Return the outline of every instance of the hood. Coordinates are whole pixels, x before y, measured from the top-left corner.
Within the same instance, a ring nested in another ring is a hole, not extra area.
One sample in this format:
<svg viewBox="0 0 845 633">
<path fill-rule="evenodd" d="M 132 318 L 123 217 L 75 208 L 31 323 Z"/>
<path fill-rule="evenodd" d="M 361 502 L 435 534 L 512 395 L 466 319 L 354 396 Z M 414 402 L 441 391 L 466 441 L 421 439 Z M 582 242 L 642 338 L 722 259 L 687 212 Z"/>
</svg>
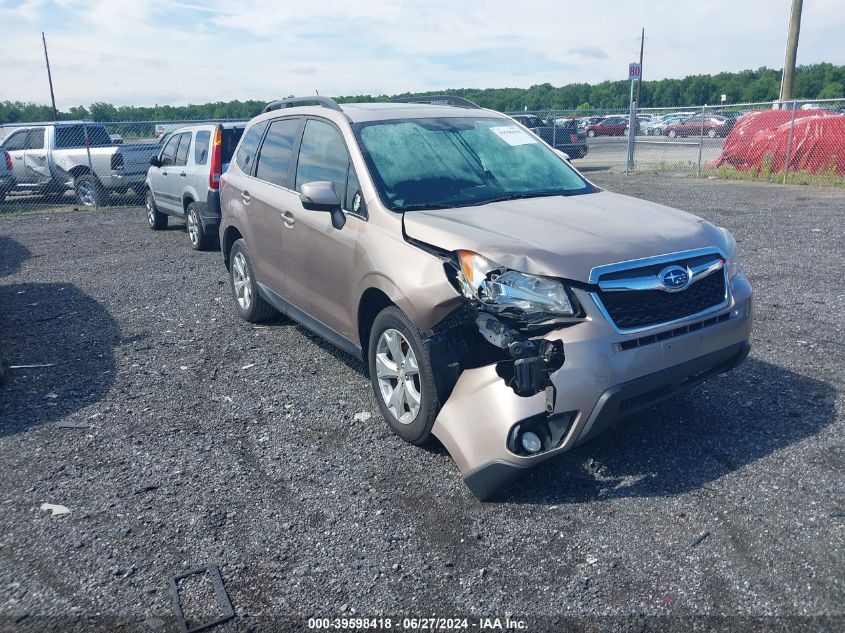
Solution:
<svg viewBox="0 0 845 633">
<path fill-rule="evenodd" d="M 405 212 L 403 220 L 407 237 L 450 251 L 464 249 L 474 251 L 499 264 L 518 271 L 588 282 L 590 270 L 595 266 L 707 247 L 724 248 L 724 236 L 715 226 L 691 214 L 636 198 L 602 191 L 595 193 L 565 197 L 557 196 L 497 202 L 484 205 L 441 210 Z"/>
</svg>

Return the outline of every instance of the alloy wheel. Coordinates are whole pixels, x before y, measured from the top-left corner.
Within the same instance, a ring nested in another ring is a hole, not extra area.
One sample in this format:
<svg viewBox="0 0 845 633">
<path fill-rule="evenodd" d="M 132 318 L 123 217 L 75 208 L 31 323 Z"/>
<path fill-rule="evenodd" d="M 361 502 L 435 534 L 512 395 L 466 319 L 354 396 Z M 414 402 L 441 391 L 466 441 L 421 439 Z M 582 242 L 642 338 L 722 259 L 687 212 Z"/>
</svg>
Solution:
<svg viewBox="0 0 845 633">
<path fill-rule="evenodd" d="M 252 292 L 251 281 L 247 264 L 246 259 L 242 253 L 238 252 L 234 256 L 232 264 L 232 277 L 236 298 L 242 310 L 246 311 L 250 308 L 252 301 Z"/>
<path fill-rule="evenodd" d="M 388 409 L 397 421 L 403 424 L 411 424 L 418 416 L 422 399 L 419 366 L 415 353 L 409 342 L 399 330 L 390 328 L 384 331 L 379 338 L 376 350 L 375 364 L 380 393 Z"/>
<path fill-rule="evenodd" d="M 92 185 L 86 180 L 77 183 L 76 187 L 78 200 L 85 206 L 95 206 L 95 198 Z"/>
<path fill-rule="evenodd" d="M 190 241 L 195 247 L 198 243 L 200 238 L 199 231 L 199 224 L 195 209 L 189 207 L 187 215 L 187 229 Z"/>
<path fill-rule="evenodd" d="M 152 195 L 149 191 L 145 198 L 145 205 L 147 213 L 148 222 L 152 229 L 155 225 L 155 210 Z"/>
</svg>

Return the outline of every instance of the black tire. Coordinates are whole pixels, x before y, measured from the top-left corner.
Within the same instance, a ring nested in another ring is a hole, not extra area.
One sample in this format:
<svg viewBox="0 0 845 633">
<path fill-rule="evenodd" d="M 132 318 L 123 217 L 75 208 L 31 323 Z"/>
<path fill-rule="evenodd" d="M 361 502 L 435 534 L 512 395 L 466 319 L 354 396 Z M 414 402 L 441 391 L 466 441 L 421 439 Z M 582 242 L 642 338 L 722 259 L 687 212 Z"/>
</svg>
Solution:
<svg viewBox="0 0 845 633">
<path fill-rule="evenodd" d="M 83 174 L 74 178 L 74 196 L 77 203 L 87 207 L 95 207 L 102 206 L 108 201 L 108 195 L 105 189 L 96 177 L 90 174 Z"/>
<path fill-rule="evenodd" d="M 259 294 L 251 261 L 243 237 L 234 242 L 230 252 L 230 263 L 229 268 L 230 284 L 235 305 L 240 317 L 249 322 L 254 323 L 266 321 L 278 316 L 277 310 L 263 299 Z M 244 304 L 239 296 L 236 286 L 236 278 L 245 273 L 245 287 L 248 291 L 248 303 Z"/>
<path fill-rule="evenodd" d="M 206 234 L 202 225 L 198 206 L 195 202 L 191 202 L 187 208 L 185 218 L 187 231 L 190 245 L 194 250 L 201 251 L 208 250 L 214 243 L 213 237 Z"/>
<path fill-rule="evenodd" d="M 441 407 L 437 392 L 431 363 L 428 343 L 422 337 L 420 331 L 398 307 L 390 306 L 381 311 L 375 318 L 368 343 L 368 361 L 370 378 L 379 407 L 386 422 L 394 433 L 411 444 L 423 445 L 430 439 L 432 427 Z M 382 392 L 376 366 L 376 356 L 381 336 L 389 330 L 397 330 L 412 349 L 418 365 L 417 379 L 411 379 L 416 385 L 420 403 L 418 412 L 414 420 L 403 423 L 390 411 Z"/>
<path fill-rule="evenodd" d="M 166 229 L 168 222 L 168 216 L 158 210 L 152 193 L 150 189 L 147 189 L 144 196 L 145 202 L 145 208 L 150 229 L 155 230 L 161 230 Z"/>
</svg>

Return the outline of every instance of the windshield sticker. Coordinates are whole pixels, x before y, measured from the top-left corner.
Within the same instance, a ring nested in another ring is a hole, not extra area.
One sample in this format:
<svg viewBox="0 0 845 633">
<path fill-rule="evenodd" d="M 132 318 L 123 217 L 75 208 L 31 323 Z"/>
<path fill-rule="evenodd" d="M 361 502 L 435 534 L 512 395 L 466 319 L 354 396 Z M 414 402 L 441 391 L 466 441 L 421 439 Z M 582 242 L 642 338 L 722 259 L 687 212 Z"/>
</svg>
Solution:
<svg viewBox="0 0 845 633">
<path fill-rule="evenodd" d="M 535 139 L 516 126 L 498 126 L 496 127 L 491 127 L 490 130 L 505 141 L 512 146 L 516 146 L 528 144 L 533 144 L 537 142 Z"/>
</svg>

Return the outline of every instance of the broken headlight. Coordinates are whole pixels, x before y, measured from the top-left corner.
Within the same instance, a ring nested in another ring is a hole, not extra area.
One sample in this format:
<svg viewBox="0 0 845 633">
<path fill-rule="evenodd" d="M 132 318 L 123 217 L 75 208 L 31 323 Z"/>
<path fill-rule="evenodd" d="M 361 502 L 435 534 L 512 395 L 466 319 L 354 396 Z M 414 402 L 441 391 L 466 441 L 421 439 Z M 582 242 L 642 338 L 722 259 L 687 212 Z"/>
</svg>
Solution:
<svg viewBox="0 0 845 633">
<path fill-rule="evenodd" d="M 471 251 L 459 250 L 457 254 L 460 266 L 457 278 L 462 292 L 468 299 L 480 302 L 487 310 L 503 314 L 511 313 L 515 316 L 552 318 L 562 316 L 573 316 L 577 313 L 566 287 L 557 280 L 507 269 Z"/>
</svg>

